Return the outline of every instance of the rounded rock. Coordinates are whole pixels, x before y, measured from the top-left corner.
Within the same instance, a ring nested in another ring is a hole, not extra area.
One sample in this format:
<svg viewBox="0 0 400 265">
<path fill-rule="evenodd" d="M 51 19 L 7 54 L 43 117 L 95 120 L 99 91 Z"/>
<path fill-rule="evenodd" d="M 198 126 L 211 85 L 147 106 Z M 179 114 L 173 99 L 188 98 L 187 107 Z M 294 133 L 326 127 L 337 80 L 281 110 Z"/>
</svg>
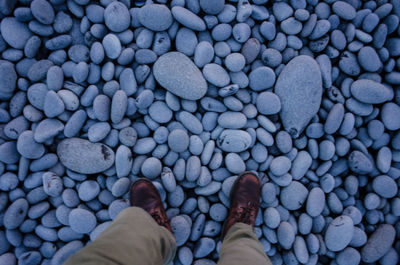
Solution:
<svg viewBox="0 0 400 265">
<path fill-rule="evenodd" d="M 352 219 L 347 216 L 344 215 L 337 217 L 329 224 L 327 229 L 325 233 L 325 240 L 326 246 L 329 250 L 334 251 L 340 251 L 346 248 L 350 242 L 353 236 L 354 226 Z"/>
<path fill-rule="evenodd" d="M 165 5 L 157 4 L 147 4 L 140 8 L 138 15 L 138 18 L 141 24 L 147 28 L 153 31 L 162 31 L 166 30 L 172 25 L 173 19 L 171 12 Z"/>
<path fill-rule="evenodd" d="M 398 190 L 396 182 L 390 177 L 386 175 L 381 175 L 373 179 L 372 186 L 373 190 L 379 195 L 384 198 L 392 198 L 397 195 Z"/>
<path fill-rule="evenodd" d="M 278 156 L 280 157 L 275 157 L 272 161 L 270 165 L 270 172 L 276 176 L 281 176 L 285 174 L 290 170 L 291 166 L 291 161 L 285 156 Z"/>
<path fill-rule="evenodd" d="M 20 198 L 13 202 L 7 209 L 4 214 L 3 220 L 3 224 L 6 229 L 15 229 L 19 227 L 23 222 L 24 221 L 27 214 L 29 205 L 26 199 L 22 198 Z"/>
<path fill-rule="evenodd" d="M 225 164 L 227 168 L 230 172 L 234 174 L 238 174 L 245 171 L 246 167 L 246 166 L 243 160 L 238 154 L 234 153 L 228 153 L 225 157 Z"/>
<path fill-rule="evenodd" d="M 0 60 L 0 100 L 7 100 L 11 98 L 16 87 L 17 81 L 17 74 L 16 72 L 13 64 L 9 62 L 4 60 Z"/>
<path fill-rule="evenodd" d="M 275 92 L 281 100 L 282 108 L 280 115 L 285 130 L 291 134 L 293 138 L 297 138 L 309 122 L 318 112 L 322 98 L 322 79 L 320 69 L 317 62 L 309 56 L 302 55 L 294 58 L 284 67 L 277 80 L 275 87 Z"/>
<path fill-rule="evenodd" d="M 196 66 L 186 55 L 178 52 L 169 52 L 158 58 L 153 67 L 153 73 L 155 78 L 159 84 L 170 92 L 182 98 L 190 100 L 197 100 L 203 97 L 207 91 L 207 83 L 199 69 Z"/>
<path fill-rule="evenodd" d="M 198 16 L 189 10 L 183 7 L 179 6 L 176 6 L 172 7 L 172 14 L 175 19 L 176 20 L 184 26 L 190 29 L 197 31 L 202 31 L 206 30 L 206 26 L 203 20 Z"/>
<path fill-rule="evenodd" d="M 261 114 L 268 115 L 272 115 L 280 112 L 281 108 L 281 103 L 279 97 L 275 94 L 271 92 L 261 92 L 257 97 L 256 103 L 257 109 Z"/>
<path fill-rule="evenodd" d="M 44 154 L 45 150 L 44 146 L 42 144 L 38 143 L 34 140 L 34 134 L 32 131 L 28 130 L 20 134 L 18 138 L 17 145 L 17 149 L 20 154 L 24 157 L 30 159 L 37 159 L 41 157 Z"/>
<path fill-rule="evenodd" d="M 149 157 L 151 158 L 147 158 L 143 163 L 141 167 L 141 171 L 144 176 L 150 179 L 154 179 L 158 177 L 161 173 L 162 169 L 162 165 L 159 159 L 158 159 L 154 157 Z"/>
<path fill-rule="evenodd" d="M 228 129 L 223 131 L 220 135 L 217 140 L 217 144 L 223 151 L 236 153 L 241 152 L 249 148 L 252 142 L 252 138 L 248 132 L 241 130 L 234 130 Z"/>
<path fill-rule="evenodd" d="M 167 104 L 161 101 L 155 101 L 149 108 L 149 114 L 151 118 L 155 121 L 159 123 L 165 123 L 169 122 L 172 118 L 173 114 L 171 110 L 167 105 Z"/>
<path fill-rule="evenodd" d="M 131 20 L 131 17 L 128 9 L 122 2 L 114 1 L 113 1 L 105 8 L 104 13 L 104 18 L 106 26 L 112 31 L 117 32 L 121 32 L 129 28 Z"/>
<path fill-rule="evenodd" d="M 52 24 L 55 18 L 55 15 L 54 10 L 52 6 L 48 1 L 42 0 L 35 0 L 31 2 L 30 8 L 33 16 L 41 23 L 47 25 Z"/>
<path fill-rule="evenodd" d="M 72 210 L 69 215 L 69 224 L 72 230 L 78 233 L 84 234 L 88 234 L 95 228 L 97 223 L 95 215 L 91 212 L 87 210 L 78 208 Z"/>
<path fill-rule="evenodd" d="M 205 79 L 210 83 L 218 87 L 223 87 L 228 85 L 230 81 L 230 78 L 226 70 L 219 65 L 214 63 L 210 63 L 210 64 L 205 65 L 202 72 Z"/>
<path fill-rule="evenodd" d="M 252 90 L 256 91 L 260 91 L 265 90 L 272 87 L 274 85 L 276 78 L 274 71 L 270 68 L 266 66 L 261 66 L 252 71 L 249 75 L 249 81 L 250 81 L 249 85 Z"/>
<path fill-rule="evenodd" d="M 283 188 L 280 195 L 280 199 L 282 204 L 286 209 L 291 210 L 296 210 L 300 209 L 306 200 L 308 193 L 308 191 L 306 187 L 301 183 L 296 181 L 292 181 L 289 185 Z"/>
<path fill-rule="evenodd" d="M 86 140 L 81 139 L 77 138 L 71 138 L 61 141 L 58 145 L 57 150 L 57 154 L 59 158 L 61 163 L 66 167 L 71 170 L 83 174 L 93 174 L 101 172 L 106 170 L 111 167 L 114 163 L 115 154 L 113 150 L 107 146 L 103 144 L 99 143 L 92 143 Z"/>
<path fill-rule="evenodd" d="M 364 246 L 361 251 L 361 257 L 363 262 L 369 263 L 373 263 L 377 261 L 387 253 L 390 249 L 394 241 L 396 236 L 396 232 L 392 225 L 388 224 L 382 224 L 370 235 L 367 242 Z"/>
<path fill-rule="evenodd" d="M 32 33 L 29 29 L 27 25 L 27 24 L 20 22 L 13 17 L 6 17 L 2 19 L 0 27 L 1 35 L 5 41 L 6 42 L 12 47 L 16 49 L 23 49 L 25 45 L 28 40 L 32 35 Z"/>
<path fill-rule="evenodd" d="M 189 143 L 189 138 L 188 134 L 184 131 L 180 129 L 174 129 L 168 136 L 168 146 L 175 152 L 179 153 L 183 152 L 188 149 Z"/>
<path fill-rule="evenodd" d="M 384 105 L 381 109 L 381 120 L 387 129 L 393 131 L 400 129 L 400 106 L 392 102 L 389 102 Z"/>
<path fill-rule="evenodd" d="M 361 102 L 369 104 L 380 104 L 387 101 L 391 100 L 393 97 L 393 91 L 387 87 L 382 84 L 372 80 L 366 79 L 359 79 L 355 81 L 351 84 L 350 91 L 354 98 Z"/>
<path fill-rule="evenodd" d="M 225 0 L 200 0 L 199 3 L 202 10 L 206 13 L 210 15 L 216 15 L 220 13 L 223 9 L 225 5 Z"/>
<path fill-rule="evenodd" d="M 182 216 L 176 216 L 172 218 L 170 223 L 172 231 L 175 236 L 176 240 L 176 243 L 178 247 L 184 245 L 185 243 L 188 239 L 190 235 L 191 230 L 191 226 L 189 222 Z"/>
</svg>

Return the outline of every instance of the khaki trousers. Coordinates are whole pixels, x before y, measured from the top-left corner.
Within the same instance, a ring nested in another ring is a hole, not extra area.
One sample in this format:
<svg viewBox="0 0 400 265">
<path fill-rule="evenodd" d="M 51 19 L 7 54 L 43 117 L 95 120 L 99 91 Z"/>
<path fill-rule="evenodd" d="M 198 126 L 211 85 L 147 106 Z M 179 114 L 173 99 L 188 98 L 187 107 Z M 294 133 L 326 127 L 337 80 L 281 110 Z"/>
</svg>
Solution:
<svg viewBox="0 0 400 265">
<path fill-rule="evenodd" d="M 177 249 L 175 238 L 166 228 L 159 226 L 147 212 L 140 208 L 136 207 L 129 207 L 121 212 L 110 226 L 95 240 L 68 259 L 64 265 L 159 265 L 172 263 Z M 224 240 L 220 250 L 220 256 L 219 265 L 240 265 L 244 264 L 261 265 L 271 265 L 271 262 L 264 252 L 263 247 L 252 230 L 251 226 L 243 223 L 237 223 L 230 228 Z"/>
</svg>

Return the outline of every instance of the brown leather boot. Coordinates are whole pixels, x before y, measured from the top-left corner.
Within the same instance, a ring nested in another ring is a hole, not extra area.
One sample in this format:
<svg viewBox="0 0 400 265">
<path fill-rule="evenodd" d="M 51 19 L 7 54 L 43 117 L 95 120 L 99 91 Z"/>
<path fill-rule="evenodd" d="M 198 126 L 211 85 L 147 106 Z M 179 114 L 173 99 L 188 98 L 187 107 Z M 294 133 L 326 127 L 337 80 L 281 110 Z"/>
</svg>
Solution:
<svg viewBox="0 0 400 265">
<path fill-rule="evenodd" d="M 131 206 L 139 207 L 143 209 L 148 212 L 159 225 L 165 227 L 172 233 L 171 227 L 158 191 L 151 181 L 146 179 L 142 178 L 136 181 L 132 186 L 130 192 L 130 198 Z"/>
<path fill-rule="evenodd" d="M 235 223 L 239 222 L 254 226 L 257 215 L 260 205 L 261 187 L 258 179 L 256 175 L 250 172 L 245 172 L 240 174 L 232 187 L 230 195 L 230 210 L 226 221 L 225 222 L 222 234 L 222 239 L 224 238 L 227 232 Z"/>
</svg>

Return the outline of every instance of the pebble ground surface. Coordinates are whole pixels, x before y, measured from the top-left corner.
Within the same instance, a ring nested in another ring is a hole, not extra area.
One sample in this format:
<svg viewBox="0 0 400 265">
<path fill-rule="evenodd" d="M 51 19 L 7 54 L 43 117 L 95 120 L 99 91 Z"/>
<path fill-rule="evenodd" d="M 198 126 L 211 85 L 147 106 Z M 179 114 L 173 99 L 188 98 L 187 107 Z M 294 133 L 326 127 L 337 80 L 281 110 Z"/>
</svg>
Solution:
<svg viewBox="0 0 400 265">
<path fill-rule="evenodd" d="M 400 0 L 361 1 L 357 0 L 283 0 L 156 0 L 152 1 L 108 0 L 0 0 L 0 265 L 62 264 L 68 257 L 98 237 L 129 203 L 129 187 L 138 176 L 152 180 L 164 201 L 178 245 L 175 265 L 212 265 L 218 260 L 221 228 L 228 212 L 230 190 L 237 174 L 246 170 L 256 172 L 262 184 L 261 208 L 256 221 L 255 231 L 273 264 L 324 264 L 345 265 L 368 264 L 394 265 L 399 263 L 400 239 L 400 26 Z"/>
</svg>

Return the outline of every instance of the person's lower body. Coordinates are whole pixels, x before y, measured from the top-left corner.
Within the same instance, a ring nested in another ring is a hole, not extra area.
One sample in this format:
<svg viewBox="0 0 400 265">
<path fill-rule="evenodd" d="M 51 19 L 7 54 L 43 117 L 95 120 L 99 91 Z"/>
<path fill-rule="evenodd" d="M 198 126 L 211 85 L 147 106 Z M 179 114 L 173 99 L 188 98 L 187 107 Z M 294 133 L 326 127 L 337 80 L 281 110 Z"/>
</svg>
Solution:
<svg viewBox="0 0 400 265">
<path fill-rule="evenodd" d="M 176 250 L 176 243 L 174 235 L 164 227 L 157 224 L 149 214 L 141 208 L 137 207 L 130 207 L 123 210 L 106 230 L 98 236 L 95 240 L 79 251 L 68 260 L 64 265 L 146 265 L 167 264 L 173 260 Z"/>
<path fill-rule="evenodd" d="M 64 265 L 134 265 L 138 264 L 143 265 L 169 264 L 173 261 L 176 251 L 176 241 L 171 231 L 170 226 L 157 191 L 149 181 L 143 181 L 132 187 L 131 204 L 139 207 L 131 207 L 122 211 L 108 228 L 96 239 L 69 259 Z M 264 265 L 272 265 L 265 253 L 262 245 L 253 231 L 253 228 L 259 205 L 257 201 L 259 196 L 258 187 L 259 183 L 254 181 L 254 175 L 241 178 L 232 188 L 230 212 L 223 232 L 223 243 L 221 247 L 219 265 L 237 265 L 241 264 Z M 135 186 L 139 187 L 134 190 Z"/>
</svg>

